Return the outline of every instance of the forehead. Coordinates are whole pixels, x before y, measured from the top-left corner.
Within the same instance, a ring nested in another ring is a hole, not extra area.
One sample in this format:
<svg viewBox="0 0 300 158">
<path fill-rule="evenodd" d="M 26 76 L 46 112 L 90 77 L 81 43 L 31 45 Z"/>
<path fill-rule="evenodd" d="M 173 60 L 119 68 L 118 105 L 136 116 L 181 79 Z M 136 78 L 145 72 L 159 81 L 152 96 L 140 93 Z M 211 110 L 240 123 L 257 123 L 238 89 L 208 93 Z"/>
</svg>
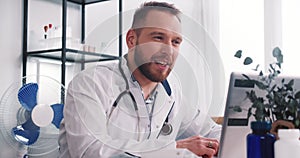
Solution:
<svg viewBox="0 0 300 158">
<path fill-rule="evenodd" d="M 168 12 L 166 12 L 155 10 L 151 10 L 153 11 L 149 11 L 146 17 L 143 21 L 140 27 L 141 28 L 145 28 L 143 27 L 150 28 L 155 28 L 167 30 L 173 32 L 177 34 L 181 34 L 181 24 L 177 17 L 174 15 Z"/>
</svg>

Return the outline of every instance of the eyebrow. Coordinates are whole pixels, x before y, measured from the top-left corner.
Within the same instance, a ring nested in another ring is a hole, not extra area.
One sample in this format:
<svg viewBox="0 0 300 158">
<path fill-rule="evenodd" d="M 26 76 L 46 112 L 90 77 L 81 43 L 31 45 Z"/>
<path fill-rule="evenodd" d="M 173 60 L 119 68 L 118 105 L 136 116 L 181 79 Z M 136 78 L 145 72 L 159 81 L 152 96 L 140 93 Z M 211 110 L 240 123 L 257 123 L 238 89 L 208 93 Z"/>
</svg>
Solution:
<svg viewBox="0 0 300 158">
<path fill-rule="evenodd" d="M 151 32 L 150 35 L 166 35 L 166 34 L 162 32 L 154 31 L 155 32 Z M 179 36 L 177 37 L 175 38 L 182 41 L 182 37 L 180 36 Z"/>
<path fill-rule="evenodd" d="M 151 32 L 150 35 L 165 35 L 165 33 L 154 31 L 156 32 Z"/>
</svg>

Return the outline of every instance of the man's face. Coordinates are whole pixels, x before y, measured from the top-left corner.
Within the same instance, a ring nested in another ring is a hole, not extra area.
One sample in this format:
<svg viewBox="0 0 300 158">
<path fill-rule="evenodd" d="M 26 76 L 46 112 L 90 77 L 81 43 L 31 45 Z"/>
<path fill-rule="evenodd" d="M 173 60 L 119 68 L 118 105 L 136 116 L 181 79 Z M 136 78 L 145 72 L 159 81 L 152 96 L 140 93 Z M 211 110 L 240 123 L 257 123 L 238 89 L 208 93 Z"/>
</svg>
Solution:
<svg viewBox="0 0 300 158">
<path fill-rule="evenodd" d="M 166 79 L 174 65 L 179 51 L 179 47 L 181 43 L 182 39 L 181 35 L 179 34 L 181 30 L 181 25 L 177 18 L 172 14 L 159 11 L 150 11 L 145 20 L 145 27 L 140 29 L 137 39 L 136 46 L 134 52 L 134 57 L 135 63 L 142 74 L 146 77 L 151 81 L 156 82 L 160 82 Z"/>
</svg>

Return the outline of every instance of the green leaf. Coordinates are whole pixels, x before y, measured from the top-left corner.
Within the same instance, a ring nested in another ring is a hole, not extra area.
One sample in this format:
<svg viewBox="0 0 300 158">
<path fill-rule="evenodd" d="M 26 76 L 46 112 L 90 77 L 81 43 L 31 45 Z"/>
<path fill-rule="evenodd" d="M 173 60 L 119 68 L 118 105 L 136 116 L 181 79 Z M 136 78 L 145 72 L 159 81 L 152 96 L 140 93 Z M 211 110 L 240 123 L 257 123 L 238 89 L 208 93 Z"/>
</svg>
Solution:
<svg viewBox="0 0 300 158">
<path fill-rule="evenodd" d="M 268 86 L 264 85 L 264 83 L 257 81 L 253 80 L 255 84 L 259 89 L 264 90 L 268 88 L 266 87 Z"/>
<path fill-rule="evenodd" d="M 283 63 L 283 55 L 279 55 L 281 56 L 276 57 L 278 63 L 281 63 L 279 64 Z"/>
<path fill-rule="evenodd" d="M 241 58 L 242 54 L 242 50 L 238 50 L 235 54 L 234 56 L 238 58 Z"/>
<path fill-rule="evenodd" d="M 285 89 L 292 91 L 293 90 L 294 80 L 295 79 L 291 79 L 288 83 L 288 84 L 283 85 L 287 88 Z"/>
<path fill-rule="evenodd" d="M 300 124 L 300 120 L 298 119 L 296 119 L 294 123 L 296 128 L 298 128 Z"/>
<path fill-rule="evenodd" d="M 279 70 L 277 70 L 276 73 L 279 74 L 282 72 Z"/>
<path fill-rule="evenodd" d="M 270 80 L 274 80 L 276 76 L 276 74 L 270 73 L 268 76 L 268 77 Z"/>
<path fill-rule="evenodd" d="M 280 64 L 283 63 L 283 56 L 279 47 L 275 47 L 273 50 L 272 55 L 273 53 L 273 58 L 274 56 L 277 60 L 277 63 L 279 63 L 278 67 L 279 66 L 281 68 Z"/>
<path fill-rule="evenodd" d="M 254 115 L 256 120 L 261 121 L 265 120 L 264 119 L 264 111 L 261 109 L 257 108 L 255 111 L 255 114 Z"/>
<path fill-rule="evenodd" d="M 275 83 L 270 90 L 271 92 L 275 90 L 273 89 L 275 89 L 277 85 Z"/>
<path fill-rule="evenodd" d="M 296 111 L 297 113 L 297 102 L 295 100 L 291 100 L 288 104 L 288 108 L 289 112 L 291 112 L 293 115 Z"/>
<path fill-rule="evenodd" d="M 275 69 L 272 64 L 269 64 L 270 68 L 274 71 L 275 71 Z"/>
<path fill-rule="evenodd" d="M 252 63 L 253 61 L 250 57 L 246 57 L 244 61 L 244 65 L 248 65 Z"/>
<path fill-rule="evenodd" d="M 251 116 L 252 114 L 252 110 L 251 106 L 248 110 L 247 117 L 248 120 Z"/>
<path fill-rule="evenodd" d="M 289 86 L 293 86 L 294 84 L 294 79 L 291 79 L 288 84 Z"/>
<path fill-rule="evenodd" d="M 258 64 L 255 69 L 252 70 L 257 71 L 260 65 Z"/>
<path fill-rule="evenodd" d="M 278 58 L 276 57 L 282 56 L 281 51 L 279 47 L 275 47 L 273 50 L 272 55 L 273 53 L 273 57 Z"/>
<path fill-rule="evenodd" d="M 300 91 L 298 91 L 297 93 L 296 91 L 295 98 L 296 99 L 300 99 Z"/>
<path fill-rule="evenodd" d="M 255 93 L 255 91 L 251 90 L 250 92 L 246 92 L 247 98 L 253 103 L 257 102 L 257 97 Z M 252 105 L 255 106 L 255 104 Z"/>
<path fill-rule="evenodd" d="M 280 69 L 281 69 L 281 63 L 276 63 Z"/>
<path fill-rule="evenodd" d="M 243 74 L 241 75 L 244 76 L 246 79 L 251 80 L 247 75 Z"/>
</svg>

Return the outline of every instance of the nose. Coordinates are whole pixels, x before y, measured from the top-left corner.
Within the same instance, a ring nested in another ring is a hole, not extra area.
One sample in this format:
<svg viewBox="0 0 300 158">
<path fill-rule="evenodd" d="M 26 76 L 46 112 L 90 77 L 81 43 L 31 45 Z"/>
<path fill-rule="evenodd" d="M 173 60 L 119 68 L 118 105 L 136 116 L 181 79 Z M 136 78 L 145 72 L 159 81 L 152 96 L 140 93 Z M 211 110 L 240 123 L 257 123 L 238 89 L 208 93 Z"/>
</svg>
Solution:
<svg viewBox="0 0 300 158">
<path fill-rule="evenodd" d="M 172 46 L 172 42 L 164 42 L 161 47 L 161 52 L 167 55 L 172 55 L 174 52 L 174 48 Z"/>
</svg>

